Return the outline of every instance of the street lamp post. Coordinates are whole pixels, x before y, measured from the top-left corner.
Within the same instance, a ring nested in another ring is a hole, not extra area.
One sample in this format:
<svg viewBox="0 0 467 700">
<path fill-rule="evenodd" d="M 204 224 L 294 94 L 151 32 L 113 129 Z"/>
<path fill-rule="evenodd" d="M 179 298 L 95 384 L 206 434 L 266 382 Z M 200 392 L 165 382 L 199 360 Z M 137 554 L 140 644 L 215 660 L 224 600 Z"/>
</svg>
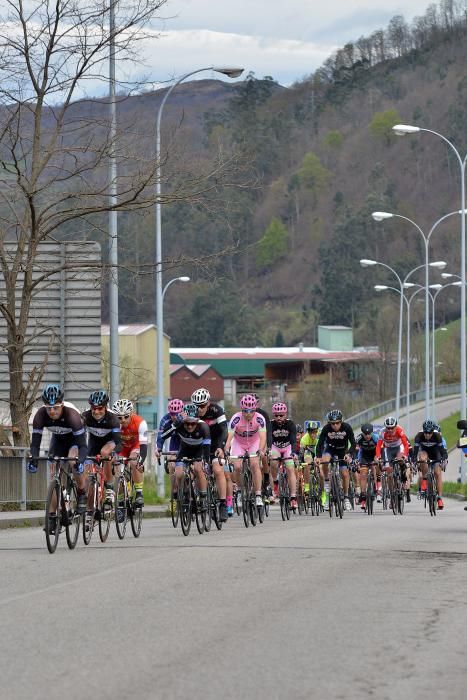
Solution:
<svg viewBox="0 0 467 700">
<path fill-rule="evenodd" d="M 163 346 L 163 314 L 162 291 L 162 252 L 161 229 L 161 132 L 160 126 L 163 109 L 168 98 L 174 89 L 187 78 L 199 73 L 207 71 L 214 71 L 232 78 L 240 77 L 244 68 L 215 67 L 211 66 L 191 71 L 180 78 L 167 90 L 158 109 L 156 125 L 156 212 L 156 229 L 155 233 L 156 259 L 155 274 L 156 280 L 156 352 L 157 356 L 156 369 L 157 415 L 157 422 L 159 422 L 164 412 L 164 369 Z M 158 495 L 164 497 L 165 493 L 163 475 L 163 468 L 161 463 L 158 469 L 158 483 L 161 483 L 161 490 Z"/>
<path fill-rule="evenodd" d="M 448 214 L 440 218 L 431 228 L 427 236 L 419 225 L 414 221 L 408 217 L 399 214 L 395 214 L 388 212 L 372 212 L 372 218 L 378 222 L 393 218 L 398 218 L 408 222 L 413 225 L 423 238 L 425 249 L 425 331 L 425 418 L 428 418 L 430 403 L 430 363 L 429 359 L 430 353 L 429 341 L 430 329 L 429 294 L 429 244 L 431 236 L 439 224 L 447 218 L 459 212 L 455 211 Z M 440 265 L 440 270 L 447 266 L 445 262 L 443 266 Z"/>
<path fill-rule="evenodd" d="M 461 194 L 461 272 L 460 276 L 462 285 L 461 288 L 461 355 L 460 368 L 461 380 L 460 384 L 461 402 L 461 419 L 467 418 L 467 383 L 466 340 L 466 213 L 466 203 L 465 176 L 467 160 L 467 153 L 463 159 L 459 152 L 452 142 L 442 134 L 433 130 L 412 125 L 399 124 L 392 127 L 395 134 L 400 136 L 408 134 L 413 134 L 421 132 L 426 132 L 434 135 L 441 139 L 449 146 L 456 157 L 460 168 Z M 466 462 L 463 454 L 461 450 L 461 481 L 464 482 L 466 475 Z"/>
<path fill-rule="evenodd" d="M 183 282 L 187 282 L 191 281 L 189 276 L 179 276 L 181 277 L 174 278 L 167 282 L 162 292 L 162 300 L 163 302 L 166 293 L 169 286 L 178 281 Z"/>
</svg>

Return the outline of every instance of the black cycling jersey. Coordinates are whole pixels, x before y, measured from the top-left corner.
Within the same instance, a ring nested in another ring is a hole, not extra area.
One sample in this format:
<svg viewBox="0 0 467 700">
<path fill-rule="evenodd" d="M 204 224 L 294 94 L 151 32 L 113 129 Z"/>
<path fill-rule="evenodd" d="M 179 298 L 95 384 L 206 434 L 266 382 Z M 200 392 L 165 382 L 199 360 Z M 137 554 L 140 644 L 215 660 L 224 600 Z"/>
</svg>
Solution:
<svg viewBox="0 0 467 700">
<path fill-rule="evenodd" d="M 290 445 L 292 446 L 292 450 L 295 451 L 296 445 L 296 425 L 292 420 L 288 419 L 280 423 L 276 420 L 272 418 L 271 424 L 272 444 L 280 448 L 284 448 Z"/>
<path fill-rule="evenodd" d="M 33 420 L 31 445 L 30 446 L 31 456 L 36 460 L 39 456 L 39 452 L 44 428 L 47 428 L 52 434 L 49 452 L 50 457 L 57 456 L 67 456 L 69 448 L 74 445 L 78 446 L 79 452 L 78 459 L 82 463 L 86 456 L 87 448 L 84 423 L 77 409 L 65 402 L 60 417 L 55 420 L 51 418 L 47 411 L 45 406 L 40 407 L 36 413 Z"/>
<path fill-rule="evenodd" d="M 210 403 L 205 414 L 199 418 L 208 425 L 210 429 L 211 443 L 211 456 L 213 456 L 218 448 L 224 449 L 228 434 L 228 423 L 223 408 L 218 404 L 214 403 Z"/>
<path fill-rule="evenodd" d="M 373 432 L 369 437 L 366 437 L 361 433 L 356 440 L 356 446 L 359 453 L 365 462 L 373 461 L 375 458 L 376 446 L 379 438 L 377 434 Z"/>
<path fill-rule="evenodd" d="M 319 436 L 318 443 L 316 447 L 316 453 L 317 457 L 321 457 L 324 452 L 328 453 L 341 459 L 348 453 L 354 455 L 356 446 L 354 433 L 352 427 L 347 422 L 342 422 L 338 430 L 329 423 L 323 427 Z"/>
<path fill-rule="evenodd" d="M 194 458 L 208 462 L 210 457 L 210 449 L 211 443 L 210 430 L 207 424 L 200 420 L 193 431 L 188 431 L 183 422 L 173 427 L 180 439 L 180 448 L 176 458 L 177 461 L 184 457 Z"/>
<path fill-rule="evenodd" d="M 111 442 L 115 443 L 114 451 L 119 452 L 121 445 L 120 423 L 116 415 L 107 409 L 102 418 L 98 420 L 92 416 L 92 410 L 87 410 L 82 415 L 83 420 L 87 430 L 88 436 L 88 454 L 94 456 L 100 454 L 101 449 L 106 443 Z"/>
<path fill-rule="evenodd" d="M 429 459 L 433 461 L 440 461 L 446 458 L 447 454 L 442 442 L 442 436 L 437 432 L 433 432 L 429 438 L 426 438 L 424 432 L 419 432 L 415 437 L 413 452 L 414 461 L 416 461 L 417 457 L 419 451 L 425 451 L 427 454 Z"/>
</svg>

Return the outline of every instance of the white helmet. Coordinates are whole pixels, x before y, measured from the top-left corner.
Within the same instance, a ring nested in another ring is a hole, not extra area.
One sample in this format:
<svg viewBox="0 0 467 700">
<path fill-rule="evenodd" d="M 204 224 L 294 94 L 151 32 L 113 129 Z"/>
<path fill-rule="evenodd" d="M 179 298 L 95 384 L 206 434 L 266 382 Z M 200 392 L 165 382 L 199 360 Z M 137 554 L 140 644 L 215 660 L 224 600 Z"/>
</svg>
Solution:
<svg viewBox="0 0 467 700">
<path fill-rule="evenodd" d="M 119 399 L 114 403 L 112 407 L 112 411 L 118 416 L 124 416 L 132 414 L 134 411 L 134 405 L 130 400 L 126 399 Z"/>
<path fill-rule="evenodd" d="M 210 401 L 210 394 L 208 390 L 204 388 L 200 388 L 192 393 L 191 398 L 192 403 L 199 406 L 206 403 Z"/>
</svg>

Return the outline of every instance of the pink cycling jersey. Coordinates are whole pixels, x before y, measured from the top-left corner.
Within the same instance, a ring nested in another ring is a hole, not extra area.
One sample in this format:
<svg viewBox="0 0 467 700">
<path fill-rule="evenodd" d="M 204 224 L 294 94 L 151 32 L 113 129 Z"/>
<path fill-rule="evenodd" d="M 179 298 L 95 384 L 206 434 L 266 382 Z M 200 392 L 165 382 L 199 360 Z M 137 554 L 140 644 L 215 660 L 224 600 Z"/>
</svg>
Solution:
<svg viewBox="0 0 467 700">
<path fill-rule="evenodd" d="M 234 435 L 231 447 L 231 451 L 233 455 L 240 456 L 246 451 L 252 454 L 256 453 L 260 445 L 260 434 L 266 432 L 266 426 L 265 421 L 262 415 L 256 412 L 248 416 L 252 420 L 248 420 L 242 412 L 239 412 L 234 414 L 229 423 L 229 432 Z"/>
</svg>

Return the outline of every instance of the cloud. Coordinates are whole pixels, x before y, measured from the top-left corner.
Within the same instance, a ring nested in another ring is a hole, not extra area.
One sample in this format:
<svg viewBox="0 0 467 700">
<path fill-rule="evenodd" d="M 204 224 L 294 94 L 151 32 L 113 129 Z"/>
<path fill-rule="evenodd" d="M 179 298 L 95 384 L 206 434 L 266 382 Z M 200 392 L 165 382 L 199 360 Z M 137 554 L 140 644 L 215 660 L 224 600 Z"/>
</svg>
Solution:
<svg viewBox="0 0 467 700">
<path fill-rule="evenodd" d="M 299 78 L 308 75 L 322 63 L 336 47 L 327 43 L 320 44 L 292 39 L 278 39 L 269 37 L 217 32 L 209 30 L 182 30 L 164 32 L 160 37 L 146 43 L 145 51 L 148 70 L 155 79 L 161 82 L 184 73 L 211 65 L 236 66 L 245 68 L 245 74 L 252 71 L 259 78 L 269 75 L 285 86 Z"/>
</svg>

